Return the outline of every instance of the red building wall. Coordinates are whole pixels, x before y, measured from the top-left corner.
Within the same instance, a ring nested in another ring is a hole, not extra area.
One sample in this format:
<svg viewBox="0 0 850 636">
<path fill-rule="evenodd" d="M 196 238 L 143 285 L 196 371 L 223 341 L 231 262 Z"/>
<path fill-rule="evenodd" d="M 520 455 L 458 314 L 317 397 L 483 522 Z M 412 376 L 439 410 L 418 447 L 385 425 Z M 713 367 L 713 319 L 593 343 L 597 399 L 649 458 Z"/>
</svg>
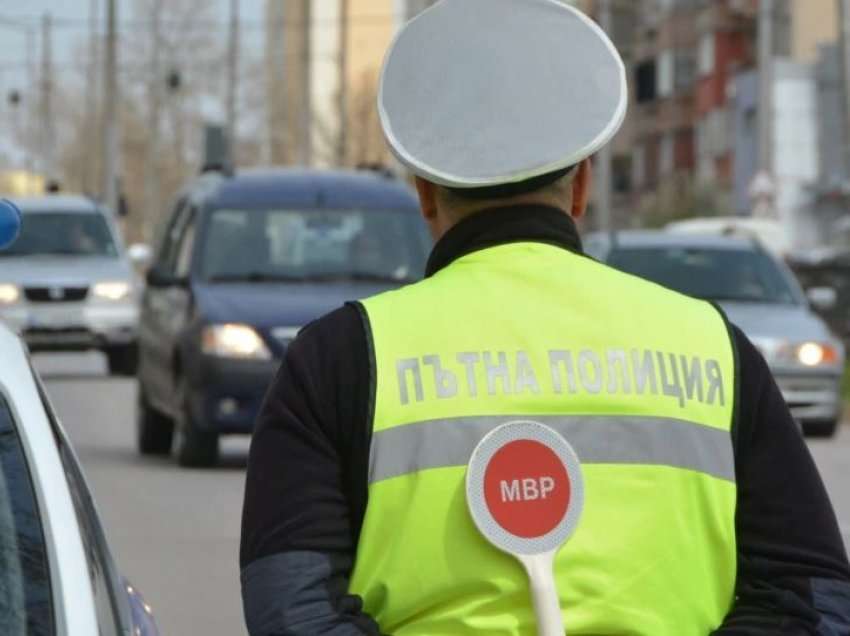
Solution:
<svg viewBox="0 0 850 636">
<path fill-rule="evenodd" d="M 740 31 L 719 31 L 714 34 L 715 49 L 714 70 L 712 74 L 698 79 L 696 108 L 700 117 L 713 109 L 725 106 L 727 99 L 726 91 L 728 83 L 736 67 L 748 63 L 751 56 L 751 46 L 744 32 Z"/>
</svg>

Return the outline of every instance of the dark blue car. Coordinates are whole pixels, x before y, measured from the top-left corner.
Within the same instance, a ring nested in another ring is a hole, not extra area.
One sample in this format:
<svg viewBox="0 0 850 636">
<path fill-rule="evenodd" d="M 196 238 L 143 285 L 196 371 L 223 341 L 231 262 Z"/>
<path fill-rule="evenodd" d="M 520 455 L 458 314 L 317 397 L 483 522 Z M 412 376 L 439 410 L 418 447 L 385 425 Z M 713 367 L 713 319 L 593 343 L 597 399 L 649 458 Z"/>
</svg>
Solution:
<svg viewBox="0 0 850 636">
<path fill-rule="evenodd" d="M 177 456 L 181 466 L 204 466 L 216 463 L 220 434 L 249 434 L 265 393 L 289 342 L 305 324 L 345 303 L 412 282 L 422 277 L 430 245 L 427 229 L 419 214 L 416 200 L 407 184 L 377 173 L 279 169 L 243 172 L 231 177 L 207 173 L 183 193 L 167 222 L 150 269 L 142 302 L 139 336 L 140 355 L 137 430 L 139 451 L 144 454 L 169 454 L 176 436 Z"/>
</svg>

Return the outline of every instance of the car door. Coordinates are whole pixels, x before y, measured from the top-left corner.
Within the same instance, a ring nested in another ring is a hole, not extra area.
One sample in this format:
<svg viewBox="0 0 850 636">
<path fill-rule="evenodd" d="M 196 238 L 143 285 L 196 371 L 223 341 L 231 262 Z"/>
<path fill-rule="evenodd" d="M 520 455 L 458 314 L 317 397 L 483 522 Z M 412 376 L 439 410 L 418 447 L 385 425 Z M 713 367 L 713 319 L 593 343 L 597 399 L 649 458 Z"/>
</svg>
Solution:
<svg viewBox="0 0 850 636">
<path fill-rule="evenodd" d="M 171 414 L 175 356 L 179 337 L 185 324 L 190 292 L 189 279 L 191 256 L 195 233 L 194 206 L 185 198 L 179 202 L 165 236 L 158 256 L 148 275 L 146 291 L 142 303 L 142 317 L 140 329 L 140 357 L 142 385 L 147 399 L 162 411 Z"/>
</svg>

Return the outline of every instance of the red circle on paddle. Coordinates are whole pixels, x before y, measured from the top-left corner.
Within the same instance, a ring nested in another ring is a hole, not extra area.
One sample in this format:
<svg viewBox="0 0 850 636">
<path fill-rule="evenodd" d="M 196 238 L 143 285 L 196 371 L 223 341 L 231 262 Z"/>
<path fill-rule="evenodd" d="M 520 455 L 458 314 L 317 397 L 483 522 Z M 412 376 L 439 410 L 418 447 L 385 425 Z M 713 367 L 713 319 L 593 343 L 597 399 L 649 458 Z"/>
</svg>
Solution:
<svg viewBox="0 0 850 636">
<path fill-rule="evenodd" d="M 494 519 L 504 530 L 515 536 L 527 539 L 539 538 L 553 531 L 564 518 L 569 507 L 571 491 L 569 476 L 563 463 L 555 452 L 544 444 L 533 440 L 523 439 L 507 443 L 494 453 L 485 470 L 484 481 L 484 492 L 487 508 Z"/>
</svg>

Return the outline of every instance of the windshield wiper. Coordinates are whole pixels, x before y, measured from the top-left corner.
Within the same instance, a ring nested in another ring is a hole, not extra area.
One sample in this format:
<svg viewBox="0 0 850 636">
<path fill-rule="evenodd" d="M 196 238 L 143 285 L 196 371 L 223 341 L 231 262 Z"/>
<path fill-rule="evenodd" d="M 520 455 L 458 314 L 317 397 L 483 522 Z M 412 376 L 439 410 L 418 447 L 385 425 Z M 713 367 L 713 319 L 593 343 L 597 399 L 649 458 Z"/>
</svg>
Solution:
<svg viewBox="0 0 850 636">
<path fill-rule="evenodd" d="M 701 299 L 717 302 L 734 302 L 760 304 L 796 304 L 792 301 L 787 299 L 765 298 L 761 298 L 741 296 L 705 296 Z"/>
<path fill-rule="evenodd" d="M 319 274 L 307 277 L 311 281 L 323 282 L 342 281 L 354 281 L 377 282 L 401 284 L 415 282 L 415 279 L 408 276 L 397 276 L 390 274 L 385 274 L 369 272 L 335 272 L 337 273 Z"/>
<path fill-rule="evenodd" d="M 245 273 L 231 273 L 214 275 L 209 277 L 209 281 L 215 283 L 238 282 L 306 282 L 306 280 L 303 276 L 299 276 L 264 272 L 249 272 Z"/>
</svg>

